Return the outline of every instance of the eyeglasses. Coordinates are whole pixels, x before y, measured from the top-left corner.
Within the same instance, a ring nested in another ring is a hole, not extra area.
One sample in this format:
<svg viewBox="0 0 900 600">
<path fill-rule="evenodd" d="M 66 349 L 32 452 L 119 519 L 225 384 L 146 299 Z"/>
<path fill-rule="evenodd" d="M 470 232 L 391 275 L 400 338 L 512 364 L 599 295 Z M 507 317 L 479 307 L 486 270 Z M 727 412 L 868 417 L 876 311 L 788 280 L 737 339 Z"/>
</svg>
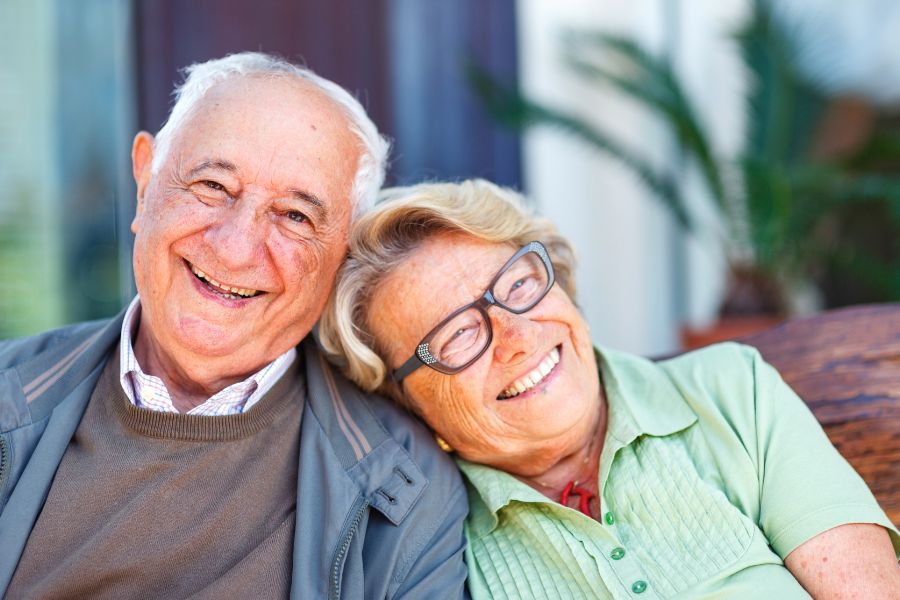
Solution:
<svg viewBox="0 0 900 600">
<path fill-rule="evenodd" d="M 497 273 L 482 296 L 473 302 L 457 309 L 430 331 L 418 345 L 414 354 L 399 368 L 393 372 L 392 377 L 397 384 L 424 364 L 444 374 L 455 374 L 470 366 L 487 350 L 492 340 L 492 327 L 486 308 L 495 305 L 517 315 L 527 312 L 540 302 L 551 288 L 555 280 L 552 264 L 546 249 L 540 242 L 532 241 L 518 250 Z"/>
</svg>

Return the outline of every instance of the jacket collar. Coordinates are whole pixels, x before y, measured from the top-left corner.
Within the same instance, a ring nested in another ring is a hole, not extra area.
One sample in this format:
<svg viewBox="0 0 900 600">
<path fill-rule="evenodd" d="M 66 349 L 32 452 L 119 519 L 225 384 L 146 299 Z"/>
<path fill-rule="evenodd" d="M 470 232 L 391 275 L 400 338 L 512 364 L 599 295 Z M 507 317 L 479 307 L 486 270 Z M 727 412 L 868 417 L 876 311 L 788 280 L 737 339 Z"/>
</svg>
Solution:
<svg viewBox="0 0 900 600">
<path fill-rule="evenodd" d="M 424 474 L 405 449 L 389 434 L 373 412 L 375 407 L 390 411 L 400 411 L 392 406 L 386 406 L 387 400 L 366 394 L 336 371 L 328 364 L 313 335 L 309 335 L 301 344 L 307 374 L 308 406 L 323 429 L 336 456 L 348 477 L 353 480 L 369 503 L 393 523 L 398 524 L 404 519 L 416 502 L 428 483 Z"/>
<path fill-rule="evenodd" d="M 44 347 L 30 359 L 15 367 L 32 422 L 37 421 L 47 416 L 62 398 L 66 397 L 99 366 L 103 364 L 119 339 L 121 326 L 125 314 L 124 310 L 112 319 L 81 324 L 59 332 L 66 337 L 56 338 L 53 332 L 44 335 Z"/>
</svg>

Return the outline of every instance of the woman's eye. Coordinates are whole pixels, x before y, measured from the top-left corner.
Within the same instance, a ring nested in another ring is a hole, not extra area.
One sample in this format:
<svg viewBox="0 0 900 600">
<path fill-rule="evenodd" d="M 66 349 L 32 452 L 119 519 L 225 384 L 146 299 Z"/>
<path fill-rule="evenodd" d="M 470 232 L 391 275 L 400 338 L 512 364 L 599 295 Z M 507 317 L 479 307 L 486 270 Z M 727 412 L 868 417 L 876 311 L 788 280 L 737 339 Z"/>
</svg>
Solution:
<svg viewBox="0 0 900 600">
<path fill-rule="evenodd" d="M 527 277 L 523 277 L 515 281 L 511 286 L 507 295 L 509 299 L 530 293 L 537 282 L 534 277 L 529 276 Z"/>
<path fill-rule="evenodd" d="M 479 336 L 480 323 L 472 323 L 467 325 L 456 328 L 450 335 L 448 339 L 441 346 L 441 356 L 445 357 L 465 350 L 470 347 Z"/>
<path fill-rule="evenodd" d="M 451 337 L 450 342 L 464 335 L 468 332 L 471 332 L 473 328 L 470 326 L 466 328 L 460 328 L 455 331 Z"/>
</svg>

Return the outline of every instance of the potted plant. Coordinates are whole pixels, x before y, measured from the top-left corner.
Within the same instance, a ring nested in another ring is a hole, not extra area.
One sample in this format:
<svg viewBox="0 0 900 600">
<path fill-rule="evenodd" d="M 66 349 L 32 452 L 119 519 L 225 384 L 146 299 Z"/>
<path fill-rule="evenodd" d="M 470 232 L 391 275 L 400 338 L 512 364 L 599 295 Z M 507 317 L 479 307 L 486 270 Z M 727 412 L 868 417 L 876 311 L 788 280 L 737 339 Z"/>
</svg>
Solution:
<svg viewBox="0 0 900 600">
<path fill-rule="evenodd" d="M 818 131 L 834 99 L 802 74 L 795 63 L 795 54 L 784 32 L 763 1 L 753 1 L 750 19 L 734 38 L 753 84 L 746 98 L 747 140 L 738 156 L 715 156 L 706 130 L 676 74 L 664 59 L 652 55 L 632 40 L 613 34 L 571 30 L 562 37 L 565 65 L 591 81 L 611 88 L 654 112 L 670 130 L 682 153 L 697 166 L 721 222 L 721 236 L 729 270 L 729 284 L 719 312 L 724 320 L 737 319 L 738 326 L 723 333 L 727 337 L 746 333 L 746 328 L 770 322 L 795 313 L 794 289 L 818 282 L 829 265 L 841 264 L 851 275 L 879 282 L 887 298 L 900 299 L 900 269 L 885 258 L 870 253 L 864 245 L 842 235 L 840 222 L 860 206 L 887 216 L 887 231 L 896 231 L 900 222 L 900 178 L 865 167 L 865 155 L 879 152 L 874 144 L 860 143 L 854 152 L 836 155 L 817 151 Z M 489 74 L 473 65 L 468 75 L 493 117 L 516 130 L 543 124 L 563 129 L 630 168 L 685 230 L 696 231 L 698 225 L 683 199 L 677 181 L 643 157 L 629 151 L 613 137 L 576 116 L 536 103 L 498 82 Z"/>
</svg>

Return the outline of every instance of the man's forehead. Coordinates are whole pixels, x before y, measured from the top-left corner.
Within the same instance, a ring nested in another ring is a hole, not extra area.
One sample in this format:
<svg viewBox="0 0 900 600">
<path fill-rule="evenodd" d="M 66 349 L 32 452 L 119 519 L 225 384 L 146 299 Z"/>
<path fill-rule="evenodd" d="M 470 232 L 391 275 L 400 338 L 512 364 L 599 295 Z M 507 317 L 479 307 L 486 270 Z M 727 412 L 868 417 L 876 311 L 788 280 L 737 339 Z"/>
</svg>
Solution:
<svg viewBox="0 0 900 600">
<path fill-rule="evenodd" d="M 350 131 L 350 121 L 347 115 L 337 102 L 312 83 L 295 77 L 251 74 L 252 75 L 234 75 L 212 85 L 196 103 L 191 117 L 195 118 L 216 109 L 251 111 L 263 114 L 270 114 L 275 111 L 296 112 L 295 119 L 305 115 L 316 114 L 336 126 Z"/>
<path fill-rule="evenodd" d="M 263 176 L 265 182 L 307 193 L 309 181 L 305 175 L 315 170 L 322 176 L 320 183 L 327 186 L 348 184 L 355 173 L 359 154 L 362 150 L 359 138 L 352 132 L 348 118 L 336 102 L 311 83 L 287 77 L 235 76 L 214 85 L 194 107 L 190 115 L 174 137 L 173 153 L 181 165 L 180 169 L 193 171 L 218 165 L 222 170 L 236 172 L 249 177 Z M 324 189 L 312 193 L 326 193 Z"/>
</svg>

